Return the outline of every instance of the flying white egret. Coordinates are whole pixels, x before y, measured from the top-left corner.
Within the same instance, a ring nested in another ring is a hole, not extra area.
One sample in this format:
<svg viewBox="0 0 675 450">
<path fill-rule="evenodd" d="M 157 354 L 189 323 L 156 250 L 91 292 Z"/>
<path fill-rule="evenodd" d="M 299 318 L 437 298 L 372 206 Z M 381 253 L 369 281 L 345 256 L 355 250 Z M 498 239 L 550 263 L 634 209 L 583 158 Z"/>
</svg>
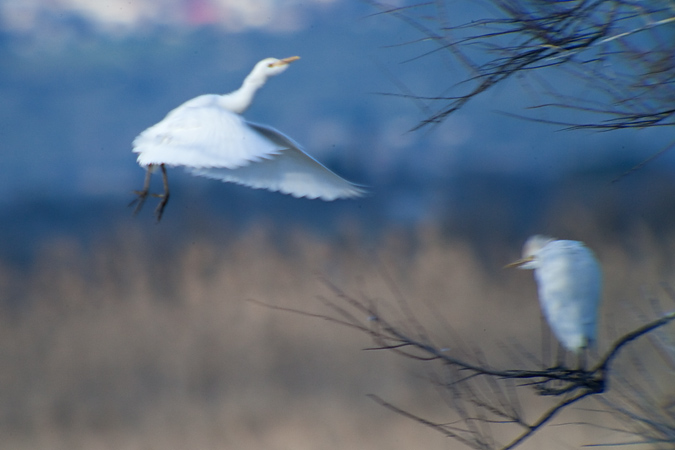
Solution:
<svg viewBox="0 0 675 450">
<path fill-rule="evenodd" d="M 135 213 L 139 211 L 148 195 L 151 175 L 158 167 L 162 171 L 164 194 L 153 194 L 161 199 L 156 211 L 157 220 L 160 220 L 169 198 L 169 188 L 166 166 L 183 166 L 192 174 L 248 186 L 256 189 L 262 188 L 298 197 L 319 198 L 326 201 L 363 195 L 364 190 L 338 176 L 303 151 L 299 145 L 290 138 L 270 127 L 245 121 L 241 115 L 250 105 L 256 91 L 264 85 L 268 78 L 284 72 L 290 63 L 300 58 L 296 56 L 283 59 L 267 58 L 257 63 L 240 88 L 226 95 L 206 94 L 189 100 L 168 113 L 163 120 L 147 129 L 137 136 L 133 142 L 133 152 L 138 154 L 137 163 L 147 169 L 143 190 L 133 192 L 139 197 L 131 203 L 137 203 Z"/>
<path fill-rule="evenodd" d="M 593 345 L 597 334 L 598 312 L 601 298 L 602 278 L 600 266 L 593 253 L 582 242 L 569 240 L 557 240 L 546 236 L 536 235 L 529 238 L 524 245 L 521 259 L 510 264 L 506 267 L 518 267 L 522 269 L 534 269 L 534 274 L 538 287 L 539 301 L 544 316 L 557 339 L 566 349 L 579 355 L 581 350 Z"/>
</svg>

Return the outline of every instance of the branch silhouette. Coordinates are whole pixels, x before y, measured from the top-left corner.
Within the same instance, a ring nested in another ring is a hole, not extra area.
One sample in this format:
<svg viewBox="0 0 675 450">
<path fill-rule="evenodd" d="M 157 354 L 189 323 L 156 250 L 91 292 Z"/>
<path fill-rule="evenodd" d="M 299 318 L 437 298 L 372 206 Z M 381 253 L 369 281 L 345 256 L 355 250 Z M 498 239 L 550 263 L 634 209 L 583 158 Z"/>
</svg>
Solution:
<svg viewBox="0 0 675 450">
<path fill-rule="evenodd" d="M 582 97 L 560 93 L 572 90 L 574 83 L 545 87 L 546 93 L 560 100 L 537 106 L 588 113 L 589 118 L 582 122 L 550 120 L 571 129 L 580 128 L 611 130 L 675 125 L 675 111 L 672 107 L 675 91 L 672 80 L 675 75 L 675 61 L 671 58 L 675 47 L 671 32 L 675 19 L 675 11 L 668 0 L 635 3 L 618 0 L 582 0 L 566 2 L 532 2 L 524 0 L 487 0 L 480 14 L 460 24 L 451 24 L 446 11 L 453 8 L 460 9 L 467 4 L 461 0 L 436 0 L 403 7 L 393 7 L 379 1 L 369 1 L 379 12 L 403 21 L 424 37 L 408 44 L 418 46 L 431 41 L 435 46 L 434 50 L 422 49 L 417 59 L 440 53 L 450 55 L 465 72 L 463 77 L 445 88 L 461 92 L 453 96 L 421 97 L 443 105 L 427 116 L 413 130 L 439 123 L 464 107 L 468 102 L 517 75 L 544 74 L 546 69 L 556 69 L 580 81 L 587 91 Z M 601 120 L 593 120 L 590 116 L 605 117 Z"/>
<path fill-rule="evenodd" d="M 405 417 L 412 419 L 470 447 L 483 450 L 498 448 L 505 450 L 515 448 L 545 426 L 561 411 L 585 398 L 605 393 L 612 371 L 612 365 L 623 349 L 632 342 L 675 320 L 675 311 L 670 312 L 627 333 L 614 341 L 604 355 L 588 370 L 559 367 L 535 370 L 525 368 L 505 369 L 494 368 L 481 356 L 475 361 L 453 355 L 450 349 L 439 347 L 432 342 L 424 328 L 413 315 L 412 310 L 400 293 L 395 293 L 398 306 L 404 317 L 404 322 L 394 322 L 380 314 L 374 302 L 352 297 L 324 278 L 323 283 L 334 293 L 334 298 L 319 297 L 319 301 L 329 308 L 331 313 L 313 313 L 301 310 L 272 305 L 254 300 L 249 301 L 268 308 L 323 320 L 356 330 L 369 336 L 375 345 L 365 349 L 369 351 L 388 351 L 422 362 L 440 362 L 443 368 L 451 374 L 452 382 L 436 381 L 436 385 L 452 396 L 451 406 L 456 410 L 465 426 L 459 427 L 449 424 L 436 423 L 398 407 L 375 395 L 368 396 L 384 407 Z M 523 419 L 516 409 L 517 398 L 510 392 L 513 381 L 526 381 L 515 386 L 516 391 L 528 388 L 537 395 L 561 399 L 539 414 L 536 420 L 529 422 Z M 468 426 L 475 422 L 516 426 L 521 430 L 507 445 L 496 445 L 482 427 Z"/>
</svg>

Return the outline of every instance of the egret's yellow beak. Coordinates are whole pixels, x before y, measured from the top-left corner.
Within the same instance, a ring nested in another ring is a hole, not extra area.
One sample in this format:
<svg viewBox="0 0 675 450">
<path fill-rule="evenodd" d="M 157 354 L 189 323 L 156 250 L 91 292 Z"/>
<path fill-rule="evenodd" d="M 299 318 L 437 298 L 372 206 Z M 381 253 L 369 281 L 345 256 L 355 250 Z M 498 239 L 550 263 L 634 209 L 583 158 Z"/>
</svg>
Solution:
<svg viewBox="0 0 675 450">
<path fill-rule="evenodd" d="M 520 259 L 508 264 L 503 267 L 504 269 L 509 268 L 519 267 L 525 264 L 534 260 L 534 256 L 528 256 L 528 257 Z"/>
<path fill-rule="evenodd" d="M 301 58 L 298 56 L 293 56 L 291 57 L 285 58 L 271 64 L 270 63 L 270 67 L 280 66 L 288 64 Z"/>
</svg>

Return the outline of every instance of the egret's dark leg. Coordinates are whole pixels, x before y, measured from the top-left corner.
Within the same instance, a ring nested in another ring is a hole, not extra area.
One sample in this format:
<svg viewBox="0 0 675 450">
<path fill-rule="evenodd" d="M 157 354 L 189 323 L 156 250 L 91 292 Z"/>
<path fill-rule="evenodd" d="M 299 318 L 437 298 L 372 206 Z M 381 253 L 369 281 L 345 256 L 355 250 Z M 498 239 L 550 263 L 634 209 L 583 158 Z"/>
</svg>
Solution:
<svg viewBox="0 0 675 450">
<path fill-rule="evenodd" d="M 155 211 L 158 223 L 161 219 L 162 215 L 170 196 L 168 177 L 164 164 L 160 164 L 160 168 L 162 173 L 162 178 L 164 190 L 164 194 L 155 194 L 154 196 L 162 198 Z"/>
<path fill-rule="evenodd" d="M 586 366 L 586 361 L 587 357 L 588 347 L 582 347 L 578 352 L 577 356 L 578 360 L 577 369 L 580 371 L 584 371 Z"/>
<path fill-rule="evenodd" d="M 140 210 L 144 204 L 147 197 L 149 193 L 150 182 L 152 173 L 152 165 L 149 165 L 146 170 L 146 174 L 144 182 L 143 189 L 139 191 L 140 190 L 135 190 L 132 192 L 138 196 L 127 205 L 132 207 L 135 203 L 136 205 L 132 215 L 136 215 Z"/>
<path fill-rule="evenodd" d="M 550 340 L 551 333 L 549 329 L 543 316 L 540 316 L 541 336 L 541 347 L 542 361 L 544 365 L 544 369 L 548 365 L 551 358 L 551 338 Z"/>
<path fill-rule="evenodd" d="M 561 343 L 558 342 L 557 349 L 556 363 L 555 367 L 558 368 L 564 368 L 565 366 L 565 351 L 566 351 L 563 347 Z"/>
</svg>

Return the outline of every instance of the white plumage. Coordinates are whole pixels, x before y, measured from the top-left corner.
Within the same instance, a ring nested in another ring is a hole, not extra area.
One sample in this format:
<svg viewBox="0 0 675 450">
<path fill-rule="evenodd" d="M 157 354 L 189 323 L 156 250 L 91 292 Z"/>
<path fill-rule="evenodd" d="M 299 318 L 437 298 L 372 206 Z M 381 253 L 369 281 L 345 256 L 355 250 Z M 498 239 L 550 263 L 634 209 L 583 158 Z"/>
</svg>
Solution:
<svg viewBox="0 0 675 450">
<path fill-rule="evenodd" d="M 223 167 L 235 169 L 279 153 L 282 149 L 278 145 L 255 132 L 241 116 L 222 108 L 218 102 L 220 95 L 202 95 L 186 102 L 170 112 L 162 121 L 142 132 L 133 142 L 133 152 L 138 154 L 137 162 L 142 166 L 157 165 L 196 167 Z"/>
<path fill-rule="evenodd" d="M 300 58 L 293 57 L 283 59 L 267 58 L 258 63 L 244 81 L 240 89 L 225 95 L 201 95 L 184 103 L 167 114 L 163 120 L 142 132 L 133 142 L 133 152 L 138 154 L 137 162 L 148 170 L 143 190 L 135 191 L 138 196 L 137 212 L 148 195 L 150 175 L 156 167 L 161 168 L 165 190 L 156 213 L 159 221 L 169 197 L 168 184 L 165 166 L 183 166 L 192 174 L 239 184 L 254 188 L 262 188 L 298 197 L 317 198 L 328 201 L 343 198 L 363 196 L 364 190 L 338 176 L 303 151 L 296 142 L 273 128 L 248 122 L 240 114 L 246 110 L 251 103 L 255 93 L 269 78 L 285 71 L 289 63 Z"/>
<path fill-rule="evenodd" d="M 509 265 L 525 269 L 533 269 L 538 288 L 539 299 L 542 312 L 555 336 L 566 349 L 577 353 L 582 349 L 592 346 L 596 339 L 597 331 L 598 312 L 601 298 L 602 278 L 600 266 L 593 253 L 582 242 L 569 240 L 557 240 L 543 236 L 537 235 L 529 238 L 523 247 L 523 258 Z"/>
</svg>

